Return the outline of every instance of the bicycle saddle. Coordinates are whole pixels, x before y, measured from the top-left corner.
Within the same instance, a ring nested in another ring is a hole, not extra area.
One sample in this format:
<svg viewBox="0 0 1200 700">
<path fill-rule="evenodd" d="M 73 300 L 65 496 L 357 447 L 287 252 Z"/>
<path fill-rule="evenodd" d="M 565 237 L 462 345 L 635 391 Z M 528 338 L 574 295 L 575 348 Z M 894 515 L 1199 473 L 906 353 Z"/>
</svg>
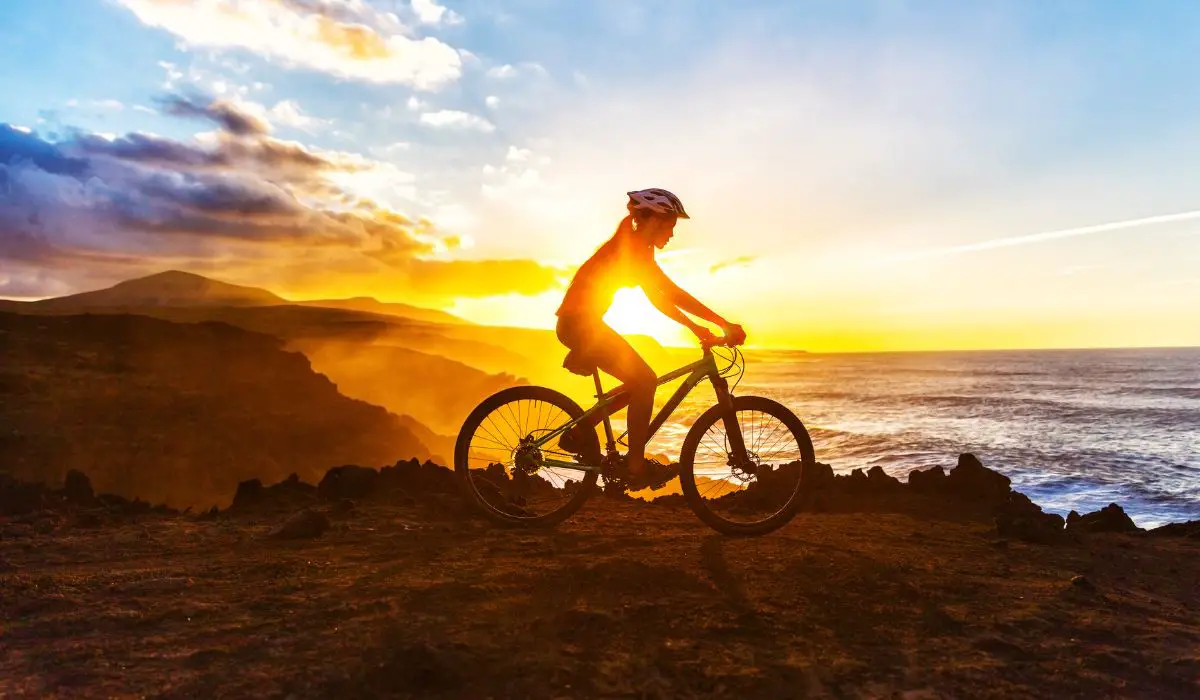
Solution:
<svg viewBox="0 0 1200 700">
<path fill-rule="evenodd" d="M 570 350 L 563 362 L 562 366 L 570 372 L 582 376 L 591 376 L 597 372 L 597 364 L 592 358 L 581 350 Z"/>
</svg>

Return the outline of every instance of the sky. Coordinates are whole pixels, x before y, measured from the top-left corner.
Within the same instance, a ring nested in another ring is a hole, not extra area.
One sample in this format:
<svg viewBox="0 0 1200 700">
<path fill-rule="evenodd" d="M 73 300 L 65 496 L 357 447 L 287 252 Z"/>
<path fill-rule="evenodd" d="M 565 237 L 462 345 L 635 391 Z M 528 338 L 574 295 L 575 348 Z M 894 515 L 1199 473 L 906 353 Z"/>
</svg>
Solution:
<svg viewBox="0 0 1200 700">
<path fill-rule="evenodd" d="M 745 326 L 752 345 L 825 351 L 1200 345 L 1200 97 L 1193 68 L 1200 63 L 1200 5 L 1159 2 L 780 2 L 476 0 L 43 0 L 0 4 L 0 63 L 6 67 L 0 99 L 0 297 L 37 298 L 83 291 L 167 269 L 183 269 L 301 299 L 367 295 L 450 310 L 477 322 L 549 328 L 573 270 L 614 231 L 630 189 L 665 187 L 680 195 L 691 215 L 658 259 L 671 278 L 724 316 Z M 608 319 L 618 329 L 684 345 L 688 333 L 657 315 L 637 290 L 622 290 Z"/>
</svg>

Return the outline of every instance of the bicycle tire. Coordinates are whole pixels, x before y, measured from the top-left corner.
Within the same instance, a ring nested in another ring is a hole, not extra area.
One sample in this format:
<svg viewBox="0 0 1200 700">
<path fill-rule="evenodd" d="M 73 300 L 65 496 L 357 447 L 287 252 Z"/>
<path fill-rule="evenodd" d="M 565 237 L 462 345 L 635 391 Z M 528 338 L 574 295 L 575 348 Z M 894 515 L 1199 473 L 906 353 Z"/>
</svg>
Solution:
<svg viewBox="0 0 1200 700">
<path fill-rule="evenodd" d="M 479 492 L 471 476 L 470 459 L 471 442 L 481 424 L 495 411 L 508 404 L 521 400 L 546 402 L 560 409 L 572 419 L 578 419 L 583 413 L 583 409 L 566 395 L 548 388 L 535 386 L 523 386 L 505 389 L 489 397 L 479 404 L 465 420 L 456 440 L 455 453 L 455 469 L 463 496 L 474 510 L 486 518 L 498 524 L 517 527 L 542 528 L 555 526 L 573 515 L 593 493 L 598 476 L 596 472 L 581 472 L 582 478 L 576 492 L 563 506 L 542 516 L 524 517 L 504 512 L 491 505 Z M 599 453 L 599 441 L 593 430 L 594 452 Z"/>
<path fill-rule="evenodd" d="M 683 445 L 680 458 L 680 481 L 683 494 L 689 506 L 701 521 L 722 534 L 733 536 L 755 536 L 769 533 L 785 525 L 793 519 L 801 504 L 800 493 L 801 475 L 807 466 L 816 462 L 810 435 L 800 420 L 790 409 L 775 401 L 764 397 L 750 396 L 733 397 L 734 411 L 757 411 L 774 417 L 786 426 L 796 440 L 801 458 L 795 485 L 787 503 L 771 517 L 755 523 L 741 523 L 725 519 L 711 508 L 699 491 L 694 470 L 696 453 L 701 441 L 712 426 L 723 418 L 724 410 L 720 405 L 714 405 L 703 413 L 690 428 Z"/>
</svg>

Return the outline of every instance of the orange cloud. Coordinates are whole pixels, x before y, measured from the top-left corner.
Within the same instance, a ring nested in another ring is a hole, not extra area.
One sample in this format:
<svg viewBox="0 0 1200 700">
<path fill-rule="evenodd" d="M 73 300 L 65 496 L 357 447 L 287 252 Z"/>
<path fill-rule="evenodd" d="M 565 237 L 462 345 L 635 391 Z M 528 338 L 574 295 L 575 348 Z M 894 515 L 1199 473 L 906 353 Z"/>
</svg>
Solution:
<svg viewBox="0 0 1200 700">
<path fill-rule="evenodd" d="M 394 14 L 377 12 L 365 3 L 331 3 L 297 0 L 258 0 L 254 2 L 236 2 L 232 0 L 117 0 L 147 25 L 161 28 L 181 38 L 187 44 L 209 47 L 246 49 L 283 62 L 354 80 L 378 83 L 404 83 L 423 89 L 435 89 L 459 79 L 462 68 L 461 54 L 452 47 L 432 37 L 412 38 L 412 29 L 403 25 Z"/>
</svg>

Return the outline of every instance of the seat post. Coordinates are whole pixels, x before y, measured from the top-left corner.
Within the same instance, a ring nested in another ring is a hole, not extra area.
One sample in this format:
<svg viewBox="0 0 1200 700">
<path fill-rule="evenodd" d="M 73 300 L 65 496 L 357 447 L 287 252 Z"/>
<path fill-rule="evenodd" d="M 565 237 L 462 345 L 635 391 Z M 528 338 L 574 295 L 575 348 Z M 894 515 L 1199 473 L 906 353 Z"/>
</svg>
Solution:
<svg viewBox="0 0 1200 700">
<path fill-rule="evenodd" d="M 603 420 L 606 440 L 606 448 L 610 454 L 616 452 L 616 444 L 609 416 L 606 414 Z M 601 382 L 599 370 L 594 368 L 593 375 L 597 401 L 603 396 L 603 390 Z"/>
</svg>

